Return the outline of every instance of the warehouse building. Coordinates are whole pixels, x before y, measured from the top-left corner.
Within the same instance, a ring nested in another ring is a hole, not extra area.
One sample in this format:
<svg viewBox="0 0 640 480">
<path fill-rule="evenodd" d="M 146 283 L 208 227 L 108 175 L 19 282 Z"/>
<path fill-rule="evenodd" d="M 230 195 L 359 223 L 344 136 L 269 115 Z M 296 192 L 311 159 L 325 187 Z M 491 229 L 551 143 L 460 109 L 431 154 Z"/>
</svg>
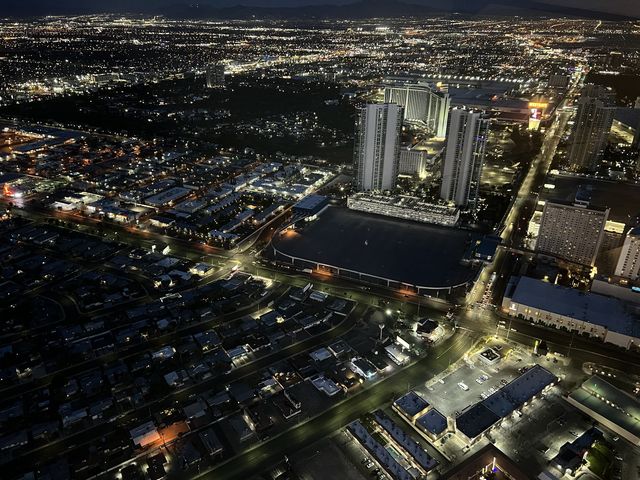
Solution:
<svg viewBox="0 0 640 480">
<path fill-rule="evenodd" d="M 615 387 L 599 376 L 592 376 L 577 389 L 567 396 L 568 402 L 618 435 L 635 445 L 640 447 L 640 403 L 637 399 Z"/>
<path fill-rule="evenodd" d="M 594 293 L 588 293 L 527 277 L 511 277 L 502 302 L 503 311 L 510 315 L 548 326 L 587 335 L 628 349 L 640 343 L 640 323 L 634 314 L 632 306 L 614 298 Z"/>
</svg>

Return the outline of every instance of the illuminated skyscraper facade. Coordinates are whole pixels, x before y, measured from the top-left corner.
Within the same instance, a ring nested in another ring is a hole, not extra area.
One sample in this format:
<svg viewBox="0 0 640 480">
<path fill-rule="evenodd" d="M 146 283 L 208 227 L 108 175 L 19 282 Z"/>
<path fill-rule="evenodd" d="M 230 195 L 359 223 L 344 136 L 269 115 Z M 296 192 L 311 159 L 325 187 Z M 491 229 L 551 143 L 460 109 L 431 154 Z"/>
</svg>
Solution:
<svg viewBox="0 0 640 480">
<path fill-rule="evenodd" d="M 395 187 L 397 177 L 403 116 L 403 108 L 396 104 L 386 103 L 382 104 L 369 104 L 360 108 L 357 123 L 354 150 L 354 165 L 356 173 L 356 184 L 358 191 L 379 191 L 390 190 Z"/>
<path fill-rule="evenodd" d="M 475 208 L 477 203 L 490 121 L 488 117 L 484 112 L 469 110 L 462 108 L 455 108 L 450 111 L 446 140 L 445 150 L 442 162 L 442 174 L 441 199 L 452 202 L 457 206 Z"/>
</svg>

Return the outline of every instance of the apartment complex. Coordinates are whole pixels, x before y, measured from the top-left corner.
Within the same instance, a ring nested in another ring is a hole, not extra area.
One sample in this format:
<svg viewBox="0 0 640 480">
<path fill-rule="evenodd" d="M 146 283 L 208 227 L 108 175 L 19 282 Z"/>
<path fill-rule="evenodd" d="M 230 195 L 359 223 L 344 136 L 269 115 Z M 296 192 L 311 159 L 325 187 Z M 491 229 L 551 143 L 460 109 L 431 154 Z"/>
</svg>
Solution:
<svg viewBox="0 0 640 480">
<path fill-rule="evenodd" d="M 554 256 L 575 263 L 588 266 L 594 265 L 602 241 L 609 212 L 609 208 L 596 207 L 589 204 L 588 199 L 581 200 L 580 191 L 574 202 L 556 201 L 547 201 L 544 206 L 539 233 L 536 244 L 536 251 Z"/>
<path fill-rule="evenodd" d="M 484 112 L 470 110 L 462 108 L 456 108 L 451 110 L 448 124 L 446 145 L 442 165 L 442 175 L 441 198 L 458 206 L 475 208 L 477 205 L 481 175 L 484 159 L 490 120 Z"/>
<path fill-rule="evenodd" d="M 356 172 L 356 186 L 359 191 L 379 191 L 390 190 L 395 187 L 398 171 L 398 166 L 402 128 L 403 108 L 397 104 L 386 103 L 382 104 L 368 104 L 359 109 L 354 149 L 354 164 Z"/>
</svg>

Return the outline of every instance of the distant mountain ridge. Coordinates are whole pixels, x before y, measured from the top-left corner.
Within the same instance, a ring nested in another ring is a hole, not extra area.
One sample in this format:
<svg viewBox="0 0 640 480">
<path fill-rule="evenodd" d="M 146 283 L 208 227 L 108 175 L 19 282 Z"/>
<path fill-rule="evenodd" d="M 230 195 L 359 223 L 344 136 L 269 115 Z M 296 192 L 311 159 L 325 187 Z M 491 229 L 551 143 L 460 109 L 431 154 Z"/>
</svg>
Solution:
<svg viewBox="0 0 640 480">
<path fill-rule="evenodd" d="M 416 17 L 425 17 L 457 13 L 465 15 L 508 16 L 518 15 L 533 18 L 543 16 L 565 16 L 611 20 L 625 20 L 638 18 L 631 15 L 618 15 L 579 8 L 554 5 L 534 0 L 413 0 L 421 3 L 411 3 L 411 0 L 357 0 L 352 3 L 294 6 L 217 6 L 213 4 L 214 0 L 202 0 L 191 3 L 190 0 L 158 0 L 154 2 L 142 0 L 1 0 L 0 17 L 32 17 L 46 15 L 71 15 L 107 13 L 162 15 L 175 19 L 349 19 Z"/>
<path fill-rule="evenodd" d="M 412 3 L 399 0 L 360 0 L 353 3 L 338 5 L 331 4 L 290 7 L 262 7 L 241 5 L 228 7 L 217 7 L 202 4 L 194 5 L 175 4 L 162 10 L 162 14 L 172 18 L 196 18 L 241 19 L 257 18 L 272 19 L 349 19 L 416 17 L 424 17 L 456 13 L 470 15 L 506 15 L 513 16 L 514 12 L 521 16 L 531 17 L 548 16 L 567 16 L 608 20 L 626 20 L 636 18 L 623 15 L 618 15 L 582 9 L 552 5 L 533 0 L 454 0 L 446 3 L 448 8 L 443 8 L 438 0 L 432 1 L 433 5 Z"/>
<path fill-rule="evenodd" d="M 175 5 L 162 10 L 165 15 L 176 18 L 183 15 L 194 18 L 243 19 L 253 18 L 278 19 L 357 19 L 388 17 L 409 17 L 432 16 L 443 12 L 428 6 L 402 2 L 397 0 L 361 0 L 353 3 L 338 5 L 332 4 L 285 7 L 261 7 L 241 5 L 221 8 L 208 5 L 189 6 L 183 5 Z"/>
</svg>

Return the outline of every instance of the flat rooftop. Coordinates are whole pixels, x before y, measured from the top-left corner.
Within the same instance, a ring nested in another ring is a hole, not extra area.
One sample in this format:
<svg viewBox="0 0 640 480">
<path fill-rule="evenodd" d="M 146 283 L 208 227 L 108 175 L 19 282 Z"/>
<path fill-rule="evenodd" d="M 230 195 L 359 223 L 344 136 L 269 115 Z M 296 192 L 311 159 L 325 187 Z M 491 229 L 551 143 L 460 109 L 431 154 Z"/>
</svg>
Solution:
<svg viewBox="0 0 640 480">
<path fill-rule="evenodd" d="M 491 427 L 500 420 L 500 417 L 493 412 L 482 403 L 478 403 L 464 411 L 461 415 L 456 418 L 456 428 L 467 436 L 467 438 L 472 439 L 481 434 Z"/>
<path fill-rule="evenodd" d="M 384 468 L 388 472 L 397 480 L 412 480 L 413 478 L 395 459 L 384 446 L 380 444 L 372 437 L 364 426 L 357 420 L 348 425 L 348 429 L 359 441 L 364 447 L 376 457 L 376 459 Z"/>
<path fill-rule="evenodd" d="M 293 207 L 297 209 L 308 210 L 312 210 L 320 205 L 327 202 L 327 197 L 321 195 L 313 194 L 305 197 L 299 201 Z"/>
<path fill-rule="evenodd" d="M 450 87 L 448 91 L 451 97 L 451 101 L 452 105 L 459 105 L 484 106 L 489 109 L 494 108 L 503 108 L 528 109 L 528 100 L 511 97 L 507 97 L 502 94 L 501 90 L 492 88 L 460 88 Z"/>
<path fill-rule="evenodd" d="M 416 463 L 417 463 L 427 472 L 433 469 L 437 466 L 438 462 L 434 459 L 423 449 L 421 445 L 410 436 L 388 416 L 381 410 L 377 410 L 374 414 L 376 421 L 405 451 L 409 453 Z"/>
<path fill-rule="evenodd" d="M 610 421 L 640 439 L 640 402 L 636 399 L 615 387 L 599 376 L 593 376 L 587 380 L 577 389 L 570 394 L 569 398 Z"/>
<path fill-rule="evenodd" d="M 591 201 L 592 205 L 598 205 L 610 208 L 609 220 L 627 224 L 636 216 L 640 214 L 640 203 L 638 199 L 640 195 L 640 185 L 588 178 L 562 174 L 548 177 L 545 183 L 555 185 L 555 189 L 543 189 L 540 196 L 540 200 L 550 200 L 557 199 L 572 202 L 580 185 L 590 186 Z"/>
<path fill-rule="evenodd" d="M 317 263 L 333 266 L 412 285 L 431 288 L 457 286 L 472 280 L 477 271 L 476 267 L 464 266 L 460 264 L 470 241 L 475 241 L 480 235 L 456 229 L 418 223 L 359 212 L 337 207 L 329 207 L 318 219 L 297 232 L 276 236 L 272 245 L 282 254 Z"/>
<path fill-rule="evenodd" d="M 429 403 L 414 391 L 411 391 L 394 401 L 394 405 L 401 411 L 408 416 L 412 417 L 416 415 L 424 410 L 429 407 Z"/>
<path fill-rule="evenodd" d="M 435 435 L 438 435 L 447 429 L 447 420 L 444 415 L 434 408 L 425 414 L 420 417 L 416 420 L 416 424 L 423 428 L 427 431 Z"/>
<path fill-rule="evenodd" d="M 497 422 L 519 408 L 533 397 L 541 392 L 548 386 L 558 381 L 557 377 L 540 365 L 535 365 L 487 398 L 472 406 L 456 418 L 456 427 L 470 439 L 475 438 L 491 427 Z"/>
<path fill-rule="evenodd" d="M 594 293 L 588 293 L 575 289 L 564 287 L 528 277 L 520 277 L 511 296 L 511 301 L 515 303 L 565 316 L 604 327 L 612 331 L 634 337 L 640 338 L 640 322 L 631 314 L 626 311 L 623 303 L 614 298 Z"/>
</svg>

